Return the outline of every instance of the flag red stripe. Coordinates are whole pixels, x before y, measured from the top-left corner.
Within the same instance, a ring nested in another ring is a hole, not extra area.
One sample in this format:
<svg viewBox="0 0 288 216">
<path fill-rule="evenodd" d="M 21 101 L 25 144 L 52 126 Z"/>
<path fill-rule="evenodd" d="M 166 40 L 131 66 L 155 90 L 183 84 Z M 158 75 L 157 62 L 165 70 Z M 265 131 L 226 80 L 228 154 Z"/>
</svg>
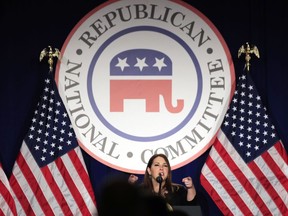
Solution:
<svg viewBox="0 0 288 216">
<path fill-rule="evenodd" d="M 287 166 L 288 163 L 288 154 L 286 152 L 285 147 L 284 149 L 283 145 L 279 140 L 274 146 L 278 152 L 280 156 L 281 156 Z"/>
<path fill-rule="evenodd" d="M 279 154 L 282 158 L 285 163 L 286 167 L 288 164 L 288 154 L 287 154 L 285 149 L 282 143 L 281 142 L 277 142 L 274 146 Z M 287 192 L 288 194 L 288 179 L 286 175 L 284 174 L 286 173 L 282 173 L 282 177 L 279 179 L 281 183 Z M 286 168 L 283 167 L 280 168 L 281 172 L 283 172 L 281 171 Z M 286 172 L 288 172 L 287 170 Z"/>
<path fill-rule="evenodd" d="M 269 154 L 270 153 L 267 152 L 263 153 L 263 159 L 277 178 L 280 184 L 281 184 L 285 187 L 286 185 L 286 192 L 288 189 L 287 178 L 282 171 L 278 166 L 273 159 Z"/>
<path fill-rule="evenodd" d="M 94 192 L 92 187 L 90 183 L 90 179 L 85 167 L 83 166 L 82 162 L 79 158 L 76 152 L 74 151 L 72 151 L 68 154 L 71 160 L 72 162 L 73 160 L 73 165 L 74 165 L 76 170 L 89 194 L 90 197 L 94 204 L 96 205 L 95 197 L 94 196 Z M 77 149 L 80 151 L 81 151 L 81 149 Z"/>
<path fill-rule="evenodd" d="M 285 206 L 285 203 L 283 203 L 281 198 L 280 198 L 278 194 L 267 178 L 267 176 L 262 173 L 264 172 L 262 172 L 254 161 L 253 161 L 248 164 L 248 165 L 251 170 L 254 174 L 258 180 L 263 186 L 265 188 L 267 192 L 270 196 L 274 203 L 277 205 L 279 209 L 282 213 L 283 214 L 287 211 L 282 208 L 282 206 Z"/>
<path fill-rule="evenodd" d="M 27 215 L 31 216 L 35 216 L 35 215 L 34 211 L 29 203 L 29 202 L 22 189 L 16 179 L 14 175 L 12 174 L 9 181 L 11 185 L 11 187 L 14 192 L 15 196 L 16 196 L 18 201 Z M 19 155 L 21 154 L 20 152 Z"/>
<path fill-rule="evenodd" d="M 200 179 L 201 179 L 201 183 L 204 187 L 207 192 L 208 192 L 215 202 L 215 203 L 218 207 L 222 211 L 223 215 L 229 216 L 233 216 L 233 214 L 227 206 L 223 200 L 219 195 L 214 189 L 210 183 L 201 172 Z M 211 160 L 210 156 L 208 156 L 206 161 Z"/>
<path fill-rule="evenodd" d="M 86 205 L 82 205 L 86 203 L 85 202 L 74 182 L 69 173 L 67 170 L 67 169 L 61 158 L 57 158 L 55 161 L 56 165 L 61 173 L 64 180 L 73 197 L 75 202 L 82 213 L 84 215 L 89 215 L 90 213 L 90 212 Z M 68 154 L 71 154 L 69 153 L 75 150 L 73 150 L 69 151 Z M 72 164 L 71 165 L 72 167 Z"/>
<path fill-rule="evenodd" d="M 44 178 L 45 176 L 46 181 L 55 197 L 58 203 L 64 214 L 68 214 L 71 215 L 74 213 L 72 213 L 66 200 L 58 186 L 55 180 L 55 178 L 51 173 L 48 167 L 49 166 L 44 166 L 41 170 L 43 174 Z"/>
<path fill-rule="evenodd" d="M 227 192 L 233 200 L 236 205 L 237 205 L 239 210 L 241 210 L 242 213 L 246 215 L 253 215 L 252 213 L 240 196 L 239 196 L 237 192 L 233 187 L 229 181 L 219 168 L 215 163 L 214 160 L 207 160 L 206 165 L 207 163 L 207 165 L 217 178 L 220 181 L 221 178 L 221 184 L 222 186 Z"/>
<path fill-rule="evenodd" d="M 245 190 L 253 200 L 264 216 L 267 212 L 271 213 L 270 212 L 263 200 L 259 195 L 247 178 L 239 168 L 219 140 L 217 139 L 214 147 L 221 156 L 227 165 L 228 164 L 231 171 L 243 187 L 243 190 L 245 187 Z M 242 210 L 242 205 L 238 207 Z M 246 213 L 245 210 L 244 213 Z"/>
<path fill-rule="evenodd" d="M 11 211 L 14 215 L 17 215 L 15 204 L 12 196 L 10 191 L 7 188 L 1 180 L 0 182 L 0 189 L 2 196 L 4 199 L 6 203 L 9 207 Z M 1 211 L 1 207 L 0 209 Z"/>
<path fill-rule="evenodd" d="M 53 215 L 54 214 L 50 206 L 43 193 L 41 188 L 39 186 L 37 180 L 34 176 L 32 170 L 31 172 L 30 168 L 26 162 L 26 161 L 21 153 L 20 153 L 18 158 L 18 162 L 19 168 L 20 168 L 30 187 L 39 203 L 41 203 L 40 207 L 42 208 L 42 211 L 49 215 Z M 26 210 L 27 206 L 23 206 L 26 213 Z M 22 144 L 25 145 L 27 144 Z"/>
<path fill-rule="evenodd" d="M 263 159 L 277 178 L 280 184 L 288 191 L 288 180 L 287 178 L 281 169 L 277 164 L 270 154 L 268 152 L 264 152 L 262 158 L 263 156 Z"/>
</svg>

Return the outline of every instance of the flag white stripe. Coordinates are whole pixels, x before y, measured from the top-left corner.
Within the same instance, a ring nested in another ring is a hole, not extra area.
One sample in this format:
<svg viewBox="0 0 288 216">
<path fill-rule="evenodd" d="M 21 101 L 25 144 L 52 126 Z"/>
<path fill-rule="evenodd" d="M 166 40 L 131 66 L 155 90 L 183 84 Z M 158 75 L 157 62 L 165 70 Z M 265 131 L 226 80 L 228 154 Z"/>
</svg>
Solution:
<svg viewBox="0 0 288 216">
<path fill-rule="evenodd" d="M 26 178 L 25 173 L 26 172 L 22 172 L 21 168 L 18 166 L 20 166 L 17 161 L 13 169 L 13 174 L 22 191 L 24 196 L 29 200 L 32 199 L 26 196 L 34 193 L 31 189 L 29 184 Z M 43 213 L 42 209 L 40 206 L 37 199 L 35 199 L 32 208 L 34 212 L 40 212 L 42 215 Z M 23 156 L 28 163 L 32 163 L 34 160 L 32 159 L 31 161 L 31 156 L 27 150 Z M 22 208 L 22 206 L 17 206 L 17 212 L 23 214 L 24 214 L 25 211 Z M 26 143 L 24 142 L 23 141 L 20 152 L 23 154 L 23 152 L 22 150 L 26 148 Z M 31 171 L 34 172 L 34 169 L 30 167 Z M 14 192 L 17 194 L 17 193 L 15 190 Z M 20 210 L 21 208 L 21 212 Z"/>
<path fill-rule="evenodd" d="M 53 162 L 47 165 L 48 169 L 53 177 L 53 181 L 54 180 L 56 184 L 54 187 L 57 186 L 60 191 L 61 189 L 61 194 L 64 196 L 65 200 L 70 200 L 74 200 L 74 199 L 69 190 L 65 182 L 64 180 L 63 182 L 63 177 L 61 171 L 60 172 L 56 164 L 56 163 Z M 58 199 L 54 199 L 55 203 L 53 206 L 53 209 L 56 214 L 60 214 L 61 213 L 63 214 L 61 207 L 60 209 L 60 205 L 57 200 Z M 73 211 L 73 206 L 69 204 L 69 208 L 72 209 L 72 213 Z M 53 197 L 54 195 L 49 194 L 50 197 Z M 62 155 L 61 159 L 63 157 Z M 64 200 L 60 200 L 63 201 L 65 201 Z M 49 189 L 50 191 L 50 188 Z M 46 191 L 45 192 L 46 194 Z"/>
<path fill-rule="evenodd" d="M 283 157 L 279 157 L 279 153 L 276 148 L 270 148 L 268 151 L 270 155 L 271 155 L 273 159 L 274 158 L 275 163 L 278 165 L 284 174 L 284 175 L 288 177 L 288 169 L 283 169 L 286 168 L 287 168 L 288 162 L 288 161 L 285 161 Z M 279 141 L 281 145 L 283 148 L 284 149 L 285 149 L 283 145 L 282 141 Z M 288 157 L 287 153 L 286 156 L 287 157 Z"/>
<path fill-rule="evenodd" d="M 288 176 L 287 161 L 286 161 L 281 157 L 280 157 L 278 152 L 276 148 L 273 147 L 268 150 L 268 152 L 273 159 L 274 161 L 283 173 L 283 176 L 286 176 L 288 179 Z M 280 141 L 282 148 L 283 146 L 283 150 L 284 148 L 283 143 L 281 142 Z"/>
<path fill-rule="evenodd" d="M 66 181 L 65 176 L 62 176 L 61 171 L 60 171 L 57 166 L 56 168 L 52 168 L 52 172 L 53 170 L 56 171 L 57 169 L 57 173 L 55 172 L 53 173 L 53 177 L 55 174 L 60 178 L 56 178 L 55 180 L 60 188 L 66 188 L 66 190 L 64 192 L 62 189 L 62 194 L 63 194 L 66 200 L 74 200 L 73 205 L 69 205 L 71 211 L 77 215 L 80 214 L 79 207 L 78 207 L 74 197 L 71 193 L 67 184 L 66 185 Z M 72 179 L 78 190 L 79 192 L 79 187 L 78 189 L 77 184 L 83 184 L 80 177 L 75 169 L 74 165 L 72 164 L 68 154 L 66 154 L 61 157 L 62 161 L 67 169 Z M 71 176 L 71 173 L 76 174 L 73 176 Z M 62 180 L 64 179 L 65 181 Z"/>
<path fill-rule="evenodd" d="M 26 214 L 23 209 L 18 199 L 15 198 L 16 196 L 13 190 L 12 191 L 11 193 L 14 199 L 17 211 L 17 214 L 23 216 L 27 215 Z"/>
<path fill-rule="evenodd" d="M 11 210 L 9 206 L 4 200 L 5 200 L 3 196 L 2 197 L 2 193 L 0 193 L 0 214 L 1 216 L 1 211 L 2 211 L 4 215 L 8 213 L 9 212 L 10 214 Z"/>
<path fill-rule="evenodd" d="M 285 189 L 282 184 L 280 184 L 278 179 L 274 174 L 270 167 L 265 164 L 265 162 L 261 156 L 257 158 L 256 157 L 255 162 L 257 165 L 262 171 L 269 181 L 271 185 L 279 194 L 279 191 L 282 195 L 283 198 L 284 198 L 285 196 L 283 196 L 284 195 L 283 192 L 285 192 Z M 272 198 L 269 199 L 271 200 L 267 200 L 269 204 L 270 203 L 274 203 Z M 272 149 L 276 150 L 275 149 L 273 146 L 269 151 Z M 287 190 L 286 192 L 286 196 L 287 197 Z M 269 202 L 270 201 L 272 202 Z"/>
<path fill-rule="evenodd" d="M 85 186 L 81 178 L 78 174 L 78 172 L 73 164 L 73 160 L 72 162 L 71 159 L 67 154 L 63 157 L 63 162 L 67 168 L 68 166 L 72 167 L 68 169 L 68 171 L 72 179 L 73 179 L 78 191 L 80 191 L 82 196 L 83 200 L 90 200 L 91 198 L 89 192 Z M 80 147 L 76 147 L 78 148 L 75 148 L 75 153 L 76 151 L 77 156 L 81 162 L 81 164 L 85 170 L 86 172 L 86 166 L 83 164 L 85 163 L 83 158 L 82 155 Z M 89 210 L 91 214 L 91 215 L 96 214 L 95 210 L 96 208 L 95 204 L 92 202 L 85 203 L 85 204 Z"/>
<path fill-rule="evenodd" d="M 2 183 L 4 188 L 0 191 L 0 213 L 1 215 L 1 211 L 4 215 L 14 215 L 13 210 L 11 207 L 10 205 L 13 200 L 11 199 L 12 193 L 10 186 L 10 184 L 4 171 L 2 168 L 2 166 L 0 163 L 0 181 L 2 182 L 1 187 L 2 189 Z M 7 193 L 5 193 L 3 192 L 7 190 Z M 12 207 L 13 208 L 14 206 Z"/>
<path fill-rule="evenodd" d="M 204 176 L 211 185 L 213 185 L 214 190 L 217 192 L 220 197 L 227 196 L 228 193 L 227 193 L 226 189 L 221 183 L 214 174 L 212 170 L 205 164 L 203 168 L 203 172 L 202 172 Z M 237 203 L 235 203 L 233 199 L 225 199 L 221 200 L 223 201 L 226 206 L 226 207 L 230 209 L 230 211 L 235 212 L 238 214 L 236 215 L 241 215 L 242 213 L 240 209 L 238 207 Z M 213 162 L 218 165 L 218 163 L 222 161 L 223 160 L 218 160 L 221 158 L 219 157 L 212 158 Z M 218 155 L 217 151 L 215 151 L 215 155 L 217 153 Z"/>
</svg>

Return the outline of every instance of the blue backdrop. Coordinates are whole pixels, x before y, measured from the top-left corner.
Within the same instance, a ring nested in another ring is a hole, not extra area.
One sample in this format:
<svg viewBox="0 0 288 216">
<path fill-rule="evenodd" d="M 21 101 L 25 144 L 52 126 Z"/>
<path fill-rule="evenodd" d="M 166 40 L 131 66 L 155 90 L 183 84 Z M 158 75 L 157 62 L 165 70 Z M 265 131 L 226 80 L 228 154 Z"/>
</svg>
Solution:
<svg viewBox="0 0 288 216">
<path fill-rule="evenodd" d="M 71 30 L 87 13 L 104 1 L 94 0 L 72 0 L 62 1 L 58 0 L 40 1 L 32 1 L 2 0 L 0 4 L 1 39 L 0 60 L 1 73 L 0 96 L 1 103 L 0 110 L 1 127 L 0 132 L 0 159 L 6 174 L 10 176 L 13 164 L 18 153 L 23 139 L 29 128 L 31 119 L 43 87 L 43 77 L 47 70 L 47 64 L 39 63 L 39 55 L 41 50 L 49 45 L 60 49 Z M 234 61 L 236 76 L 244 67 L 244 58 L 238 59 L 237 54 L 239 47 L 246 42 L 256 45 L 260 52 L 261 59 L 252 58 L 252 66 L 253 70 L 252 77 L 262 98 L 263 103 L 267 107 L 272 121 L 288 152 L 288 135 L 287 130 L 288 114 L 287 110 L 288 100 L 288 71 L 287 67 L 288 57 L 287 53 L 288 47 L 287 37 L 288 15 L 288 7 L 284 0 L 248 0 L 236 1 L 224 0 L 216 1 L 200 0 L 185 1 L 199 10 L 216 26 L 224 38 L 229 48 Z M 200 172 L 209 150 L 195 161 L 183 167 L 173 171 L 173 181 L 180 183 L 182 178 L 188 175 L 192 176 L 196 187 L 205 195 L 209 205 L 210 215 L 223 215 L 201 186 L 199 180 Z M 83 152 L 97 199 L 103 181 L 116 176 L 122 176 L 127 177 L 128 174 L 119 172 L 101 164 Z"/>
</svg>

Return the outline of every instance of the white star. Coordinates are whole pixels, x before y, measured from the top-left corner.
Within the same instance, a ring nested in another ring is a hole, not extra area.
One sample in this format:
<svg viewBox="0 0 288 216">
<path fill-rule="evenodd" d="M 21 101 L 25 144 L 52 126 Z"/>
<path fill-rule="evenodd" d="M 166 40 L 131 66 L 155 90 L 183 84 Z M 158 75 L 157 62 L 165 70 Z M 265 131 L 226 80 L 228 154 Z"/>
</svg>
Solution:
<svg viewBox="0 0 288 216">
<path fill-rule="evenodd" d="M 122 71 L 123 71 L 125 67 L 129 67 L 129 66 L 126 61 L 127 61 L 127 58 L 122 59 L 118 58 L 118 63 L 114 66 L 119 67 L 120 67 Z"/>
<path fill-rule="evenodd" d="M 137 59 L 137 63 L 133 66 L 138 67 L 139 67 L 140 71 L 142 71 L 144 67 L 145 67 L 149 66 L 145 63 L 146 58 L 141 59 L 137 58 L 135 59 Z"/>
<path fill-rule="evenodd" d="M 167 66 L 164 62 L 164 57 L 161 59 L 155 58 L 155 62 L 156 61 L 154 65 L 152 66 L 157 67 L 158 67 L 158 70 L 161 71 L 162 67 L 167 67 Z"/>
</svg>

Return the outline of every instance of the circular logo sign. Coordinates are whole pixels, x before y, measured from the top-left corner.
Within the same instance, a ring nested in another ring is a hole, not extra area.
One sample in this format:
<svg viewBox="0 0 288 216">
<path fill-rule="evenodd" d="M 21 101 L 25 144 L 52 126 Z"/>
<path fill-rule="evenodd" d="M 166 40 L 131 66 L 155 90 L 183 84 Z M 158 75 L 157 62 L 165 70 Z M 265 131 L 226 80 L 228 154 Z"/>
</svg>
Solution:
<svg viewBox="0 0 288 216">
<path fill-rule="evenodd" d="M 57 66 L 56 79 L 59 91 L 68 112 L 81 147 L 97 160 L 108 166 L 122 171 L 136 173 L 144 173 L 147 162 L 154 153 L 163 153 L 167 155 L 171 163 L 172 169 L 178 168 L 194 160 L 210 147 L 222 122 L 234 89 L 234 69 L 231 56 L 225 42 L 213 24 L 201 13 L 191 6 L 181 1 L 156 0 L 158 1 L 123 0 L 119 1 L 108 1 L 90 12 L 78 23 L 68 37 L 62 49 L 62 60 Z"/>
</svg>

